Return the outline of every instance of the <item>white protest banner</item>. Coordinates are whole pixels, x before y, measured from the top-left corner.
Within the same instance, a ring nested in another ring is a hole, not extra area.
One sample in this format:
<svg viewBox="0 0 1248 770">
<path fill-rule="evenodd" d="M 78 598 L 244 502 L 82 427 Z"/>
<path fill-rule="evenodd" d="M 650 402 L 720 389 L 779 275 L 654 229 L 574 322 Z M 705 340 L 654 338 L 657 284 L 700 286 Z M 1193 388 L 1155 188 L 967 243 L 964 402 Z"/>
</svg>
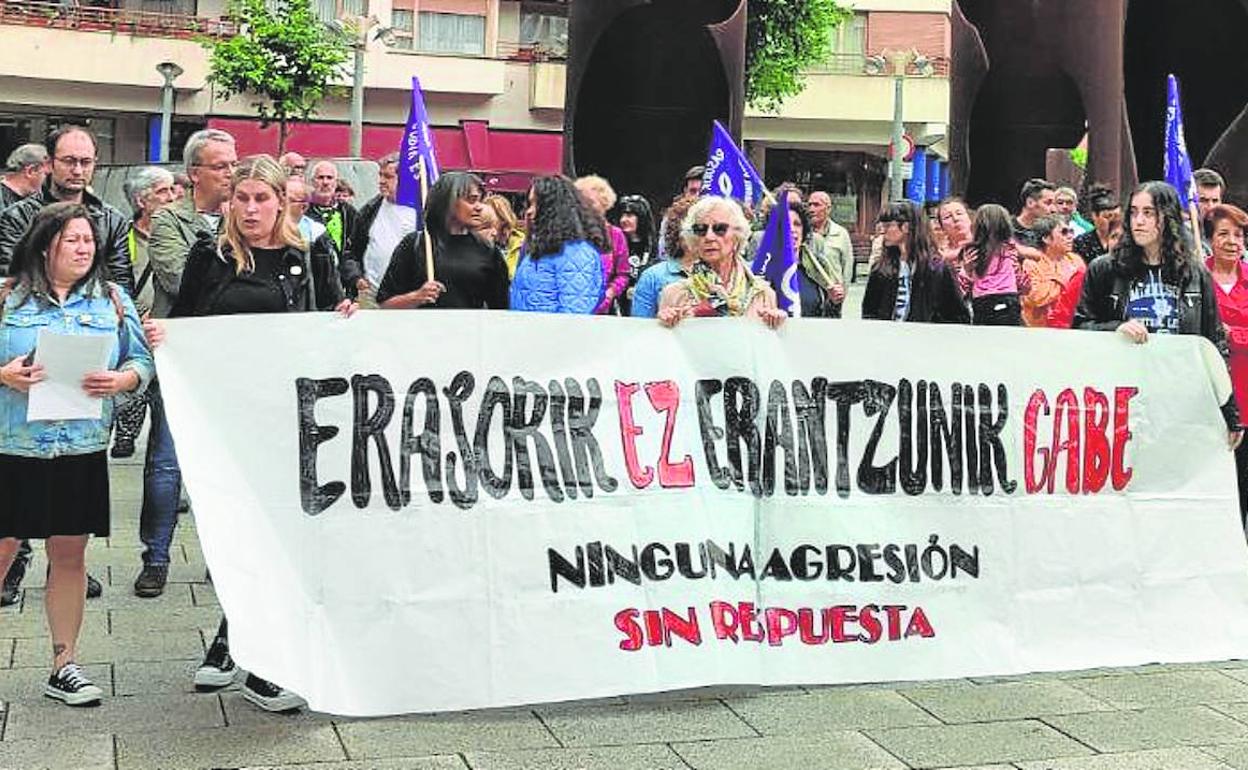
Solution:
<svg viewBox="0 0 1248 770">
<path fill-rule="evenodd" d="M 442 311 L 212 318 L 172 321 L 158 357 L 160 379 L 200 535 L 240 665 L 303 695 L 315 709 L 351 716 L 512 705 L 725 684 L 802 684 L 924 679 L 1244 657 L 1248 652 L 1248 556 L 1237 510 L 1233 461 L 1215 393 L 1227 380 L 1202 339 L 1160 338 L 1138 347 L 1111 333 L 796 320 L 777 332 L 740 319 L 691 320 L 674 331 L 634 319 Z"/>
</svg>

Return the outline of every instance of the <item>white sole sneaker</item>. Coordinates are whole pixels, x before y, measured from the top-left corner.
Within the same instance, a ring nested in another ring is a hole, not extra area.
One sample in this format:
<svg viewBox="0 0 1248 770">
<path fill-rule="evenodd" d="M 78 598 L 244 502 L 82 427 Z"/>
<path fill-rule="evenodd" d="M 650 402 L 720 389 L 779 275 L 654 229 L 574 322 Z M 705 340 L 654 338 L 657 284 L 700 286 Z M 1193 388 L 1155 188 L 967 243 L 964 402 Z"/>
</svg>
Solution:
<svg viewBox="0 0 1248 770">
<path fill-rule="evenodd" d="M 263 710 L 271 712 L 282 712 L 300 709 L 307 705 L 305 700 L 293 692 L 282 690 L 278 695 L 269 697 L 256 692 L 244 686 L 241 691 L 244 698 Z"/>
<path fill-rule="evenodd" d="M 103 696 L 103 692 L 98 686 L 92 685 L 81 689 L 75 692 L 69 692 L 61 690 L 50 685 L 45 685 L 44 696 L 59 700 L 70 706 L 85 706 L 99 703 Z"/>
<path fill-rule="evenodd" d="M 196 688 L 217 689 L 223 688 L 231 685 L 239 679 L 240 675 L 244 675 L 242 669 L 236 666 L 227 672 L 214 667 L 204 666 L 197 669 L 193 676 L 193 682 Z"/>
</svg>

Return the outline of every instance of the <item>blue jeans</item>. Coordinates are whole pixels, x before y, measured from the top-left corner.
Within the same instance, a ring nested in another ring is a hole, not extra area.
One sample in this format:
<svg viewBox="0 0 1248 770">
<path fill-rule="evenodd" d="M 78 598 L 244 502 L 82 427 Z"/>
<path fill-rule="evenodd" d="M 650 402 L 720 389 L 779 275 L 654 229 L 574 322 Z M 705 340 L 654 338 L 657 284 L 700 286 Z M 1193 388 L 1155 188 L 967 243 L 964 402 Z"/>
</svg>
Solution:
<svg viewBox="0 0 1248 770">
<path fill-rule="evenodd" d="M 181 474 L 158 383 L 154 379 L 148 390 L 150 401 L 150 427 L 145 462 L 143 499 L 140 516 L 140 537 L 145 546 L 143 565 L 167 565 L 170 561 L 169 550 L 177 523 L 177 513 L 181 484 Z"/>
</svg>

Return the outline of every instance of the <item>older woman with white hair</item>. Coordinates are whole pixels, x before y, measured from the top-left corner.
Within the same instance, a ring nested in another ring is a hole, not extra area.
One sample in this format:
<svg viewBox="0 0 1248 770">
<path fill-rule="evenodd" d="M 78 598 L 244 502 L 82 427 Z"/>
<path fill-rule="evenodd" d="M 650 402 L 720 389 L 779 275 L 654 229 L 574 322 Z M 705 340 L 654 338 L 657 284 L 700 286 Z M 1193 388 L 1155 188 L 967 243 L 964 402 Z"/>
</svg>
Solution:
<svg viewBox="0 0 1248 770">
<path fill-rule="evenodd" d="M 749 236 L 749 225 L 739 205 L 734 200 L 718 197 L 704 197 L 690 208 L 681 226 L 685 248 L 697 258 L 688 277 L 665 288 L 660 296 L 658 319 L 663 326 L 672 327 L 689 316 L 707 317 L 728 316 L 757 318 L 772 328 L 778 328 L 788 315 L 777 308 L 775 292 L 764 280 L 754 275 L 743 258 Z"/>
<path fill-rule="evenodd" d="M 133 299 L 141 318 L 151 312 L 154 300 L 151 265 L 148 252 L 152 215 L 174 202 L 174 178 L 171 172 L 159 167 L 141 167 L 124 181 L 123 190 L 134 215 L 127 237 L 128 252 L 136 280 Z M 125 402 L 119 402 L 115 414 L 115 432 L 111 455 L 117 458 L 131 457 L 134 453 L 136 440 L 141 430 L 147 410 L 147 398 L 145 393 Z"/>
</svg>

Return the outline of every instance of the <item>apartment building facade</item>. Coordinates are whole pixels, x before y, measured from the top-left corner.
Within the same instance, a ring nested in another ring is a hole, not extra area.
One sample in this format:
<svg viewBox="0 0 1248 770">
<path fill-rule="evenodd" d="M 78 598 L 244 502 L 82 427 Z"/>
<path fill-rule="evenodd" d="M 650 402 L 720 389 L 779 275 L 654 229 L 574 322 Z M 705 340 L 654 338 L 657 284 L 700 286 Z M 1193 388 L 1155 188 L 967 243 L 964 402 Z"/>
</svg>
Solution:
<svg viewBox="0 0 1248 770">
<path fill-rule="evenodd" d="M 498 189 L 523 190 L 533 175 L 561 170 L 568 0 L 313 0 L 322 19 L 372 15 L 390 33 L 366 46 L 364 57 L 365 112 L 363 155 L 374 158 L 398 146 L 406 114 L 411 74 L 421 76 L 442 166 L 480 172 Z M 0 154 L 64 121 L 88 122 L 100 137 L 102 163 L 136 164 L 156 158 L 163 78 L 155 65 L 171 61 L 183 70 L 176 80 L 171 152 L 176 161 L 185 135 L 204 126 L 223 127 L 239 138 L 241 153 L 276 151 L 277 127 L 260 128 L 246 96 L 223 101 L 207 81 L 208 55 L 197 39 L 233 32 L 224 17 L 226 0 L 100 0 L 113 5 L 64 5 L 43 1 L 0 0 Z M 873 57 L 904 50 L 923 55 L 927 68 L 908 67 L 903 87 L 906 136 L 926 152 L 925 168 L 939 176 L 949 118 L 950 0 L 849 0 L 855 15 L 836 31 L 829 61 L 809 73 L 805 90 L 774 114 L 750 110 L 744 122 L 745 145 L 770 185 L 787 180 L 833 193 L 837 218 L 859 232 L 869 228 L 887 187 L 886 171 L 894 108 L 892 72 Z M 286 146 L 310 156 L 346 156 L 349 144 L 349 93 L 345 82 L 342 94 L 326 99 L 314 121 L 294 126 Z"/>
</svg>

